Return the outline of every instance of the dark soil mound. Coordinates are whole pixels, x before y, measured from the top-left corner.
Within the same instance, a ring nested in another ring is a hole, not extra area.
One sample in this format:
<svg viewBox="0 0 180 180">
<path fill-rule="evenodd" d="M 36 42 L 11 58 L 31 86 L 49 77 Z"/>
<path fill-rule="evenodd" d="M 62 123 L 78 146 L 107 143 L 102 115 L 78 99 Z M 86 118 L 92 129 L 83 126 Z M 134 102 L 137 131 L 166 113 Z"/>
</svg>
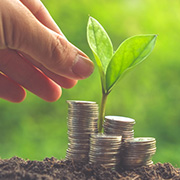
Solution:
<svg viewBox="0 0 180 180">
<path fill-rule="evenodd" d="M 117 172 L 113 170 L 109 170 L 102 166 L 103 165 L 87 164 L 77 163 L 68 160 L 64 161 L 60 161 L 54 158 L 47 158 L 42 161 L 26 161 L 22 159 L 17 157 L 12 157 L 14 158 L 4 160 L 0 160 L 0 179 L 7 180 L 118 180 L 122 179 L 131 180 L 141 180 L 139 179 L 148 180 L 160 180 L 165 179 L 180 180 L 180 169 L 174 168 L 171 164 L 167 163 L 164 164 L 158 163 L 154 165 L 141 167 L 130 171 L 125 171 L 121 170 Z"/>
</svg>

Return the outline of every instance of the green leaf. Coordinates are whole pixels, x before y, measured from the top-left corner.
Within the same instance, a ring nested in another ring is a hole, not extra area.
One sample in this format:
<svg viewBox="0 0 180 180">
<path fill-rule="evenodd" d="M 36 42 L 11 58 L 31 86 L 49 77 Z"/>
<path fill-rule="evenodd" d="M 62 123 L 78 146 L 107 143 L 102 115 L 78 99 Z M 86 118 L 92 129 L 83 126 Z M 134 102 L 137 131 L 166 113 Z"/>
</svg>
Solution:
<svg viewBox="0 0 180 180">
<path fill-rule="evenodd" d="M 98 21 L 91 17 L 89 17 L 87 28 L 87 37 L 88 43 L 93 53 L 99 70 L 103 87 L 104 87 L 105 83 L 105 75 L 107 68 L 108 65 L 113 55 L 113 47 L 110 39 L 108 35 L 104 29 L 100 24 Z"/>
<path fill-rule="evenodd" d="M 154 47 L 156 40 L 157 35 L 151 34 L 153 35 L 139 35 L 129 38 L 122 43 L 114 54 L 108 66 L 106 74 L 106 91 L 109 92 L 111 91 L 113 87 L 124 72 L 128 70 L 141 62 L 150 54 Z"/>
</svg>

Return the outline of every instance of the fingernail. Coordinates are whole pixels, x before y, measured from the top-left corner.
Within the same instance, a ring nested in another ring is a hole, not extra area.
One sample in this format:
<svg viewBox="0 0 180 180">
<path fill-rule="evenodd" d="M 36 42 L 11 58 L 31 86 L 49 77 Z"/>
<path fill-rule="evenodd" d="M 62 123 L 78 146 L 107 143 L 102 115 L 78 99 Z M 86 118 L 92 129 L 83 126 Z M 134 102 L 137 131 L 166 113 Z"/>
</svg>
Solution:
<svg viewBox="0 0 180 180">
<path fill-rule="evenodd" d="M 77 55 L 77 56 L 74 62 L 72 69 L 73 73 L 77 75 L 81 78 L 84 79 L 82 78 L 86 78 L 91 75 L 94 69 L 94 65 L 92 61 L 89 59 L 80 55 Z"/>
</svg>

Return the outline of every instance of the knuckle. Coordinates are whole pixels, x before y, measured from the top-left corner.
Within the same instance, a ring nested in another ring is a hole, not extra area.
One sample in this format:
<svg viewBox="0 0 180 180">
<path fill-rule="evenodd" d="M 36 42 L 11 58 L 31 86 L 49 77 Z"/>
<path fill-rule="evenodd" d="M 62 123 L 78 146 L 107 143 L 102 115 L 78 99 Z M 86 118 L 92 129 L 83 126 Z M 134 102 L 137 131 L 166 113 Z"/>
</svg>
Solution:
<svg viewBox="0 0 180 180">
<path fill-rule="evenodd" d="M 14 9 L 15 8 L 4 8 L 5 9 L 0 9 L 2 11 L 0 15 L 0 49 L 10 48 L 14 48 L 17 43 L 19 31 L 17 28 L 17 26 L 15 20 L 15 16 L 12 16 L 12 14 L 15 14 Z M 12 10 L 10 11 L 9 9 L 10 9 Z"/>
<path fill-rule="evenodd" d="M 55 66 L 52 68 L 61 69 L 66 68 L 71 66 L 72 64 L 72 57 L 71 57 L 73 53 L 74 50 L 73 49 L 68 41 L 63 37 L 59 35 L 57 35 L 55 42 L 52 43 L 51 50 L 51 60 L 55 61 L 53 63 L 51 62 L 50 61 L 51 65 L 49 66 Z"/>
<path fill-rule="evenodd" d="M 2 42 L 0 38 L 0 46 L 1 49 L 4 48 L 19 49 L 24 43 L 24 41 L 27 41 L 26 35 L 30 28 L 31 27 L 32 27 L 30 20 L 33 20 L 29 17 L 31 17 L 31 12 L 24 8 L 20 2 L 18 1 L 13 1 L 7 0 L 6 3 L 2 3 L 3 6 L 1 7 L 0 5 L 0 32 L 0 37 L 2 37 L 3 41 Z"/>
</svg>

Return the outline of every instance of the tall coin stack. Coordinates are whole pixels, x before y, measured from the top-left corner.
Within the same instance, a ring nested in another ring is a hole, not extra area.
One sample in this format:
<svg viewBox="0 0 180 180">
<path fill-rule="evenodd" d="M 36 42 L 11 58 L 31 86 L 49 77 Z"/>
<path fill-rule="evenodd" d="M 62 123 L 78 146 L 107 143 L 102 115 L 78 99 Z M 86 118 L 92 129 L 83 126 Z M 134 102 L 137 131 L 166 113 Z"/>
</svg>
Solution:
<svg viewBox="0 0 180 180">
<path fill-rule="evenodd" d="M 122 139 L 122 137 L 120 136 L 113 136 L 101 134 L 95 134 L 91 136 L 90 144 L 90 148 L 89 159 L 90 163 L 103 164 L 105 167 L 110 168 L 114 168 L 119 162 L 120 161 L 119 156 Z"/>
<path fill-rule="evenodd" d="M 83 161 L 88 162 L 89 160 L 90 140 L 90 135 L 98 132 L 97 126 L 98 116 L 98 106 L 95 102 L 87 101 L 67 101 L 68 105 L 68 141 L 69 139 L 68 148 L 66 154 L 66 158 L 68 159 L 72 159 L 76 161 Z"/>
<path fill-rule="evenodd" d="M 151 159 L 154 154 L 155 154 L 156 150 L 156 142 L 155 138 L 141 137 L 137 138 L 131 139 L 126 139 L 123 144 L 124 149 L 122 159 L 122 166 L 126 169 L 132 169 L 140 166 L 153 164 L 153 162 Z"/>
<path fill-rule="evenodd" d="M 127 117 L 117 116 L 105 116 L 104 131 L 105 134 L 113 135 L 122 136 L 122 140 L 124 141 L 126 139 L 133 138 L 134 136 L 134 132 L 133 127 L 135 123 L 135 120 Z"/>
</svg>

